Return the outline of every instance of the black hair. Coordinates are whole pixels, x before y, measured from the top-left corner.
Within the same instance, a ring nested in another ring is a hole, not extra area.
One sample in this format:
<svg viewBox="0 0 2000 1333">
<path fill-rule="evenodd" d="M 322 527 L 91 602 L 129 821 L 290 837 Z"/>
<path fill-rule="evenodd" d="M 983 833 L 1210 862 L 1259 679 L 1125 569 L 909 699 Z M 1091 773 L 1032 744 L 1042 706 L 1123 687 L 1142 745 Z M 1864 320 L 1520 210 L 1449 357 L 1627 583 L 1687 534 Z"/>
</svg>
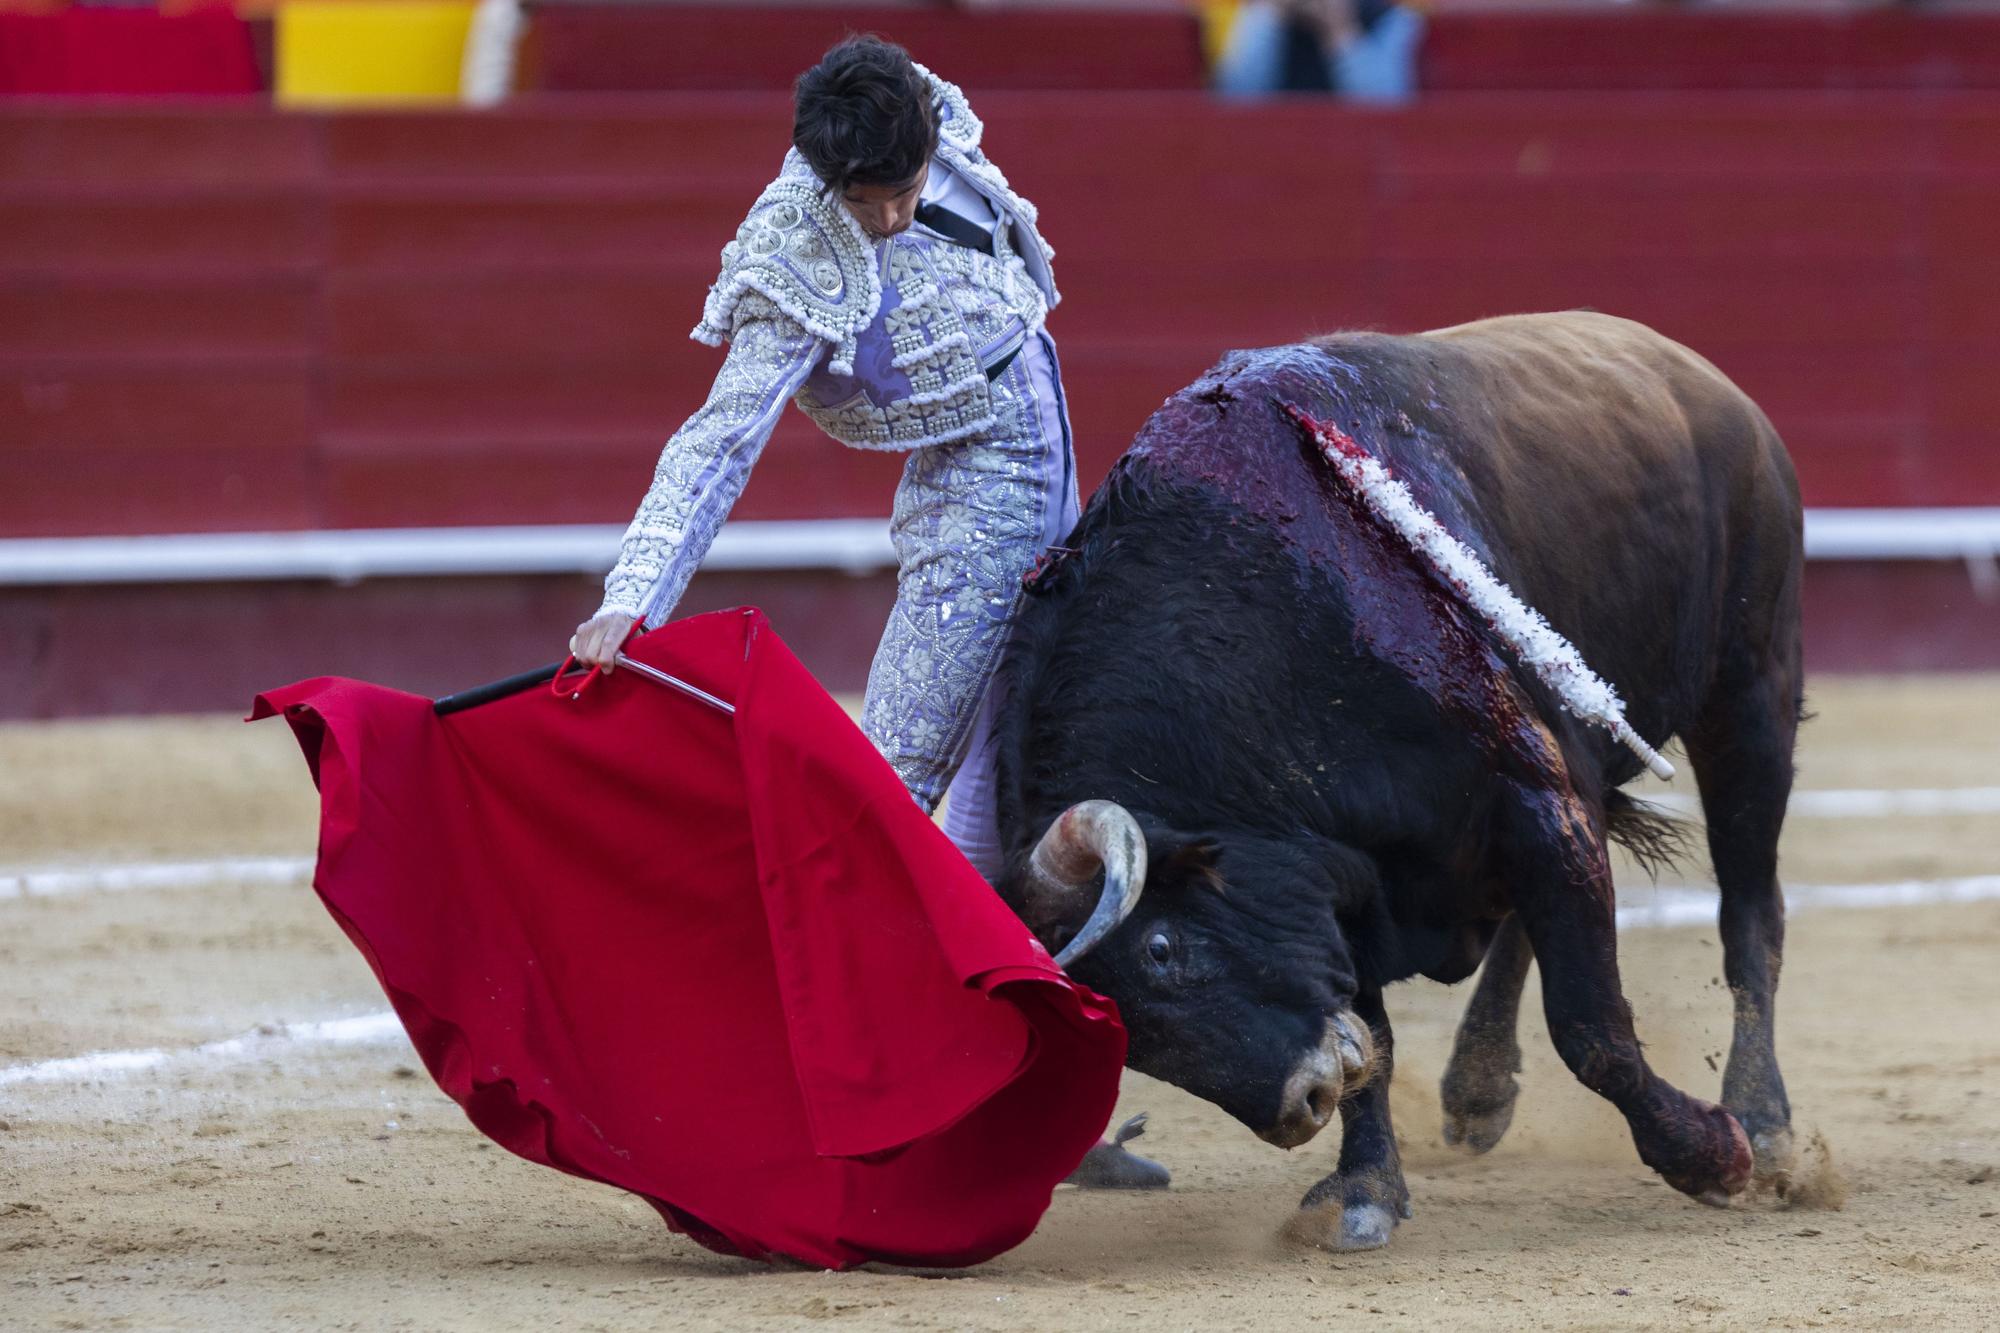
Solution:
<svg viewBox="0 0 2000 1333">
<path fill-rule="evenodd" d="M 872 35 L 848 36 L 829 50 L 819 63 L 796 80 L 793 143 L 830 192 L 843 193 L 851 186 L 901 185 L 916 178 L 936 148 L 939 120 L 929 83 L 915 68 L 906 49 Z"/>
</svg>

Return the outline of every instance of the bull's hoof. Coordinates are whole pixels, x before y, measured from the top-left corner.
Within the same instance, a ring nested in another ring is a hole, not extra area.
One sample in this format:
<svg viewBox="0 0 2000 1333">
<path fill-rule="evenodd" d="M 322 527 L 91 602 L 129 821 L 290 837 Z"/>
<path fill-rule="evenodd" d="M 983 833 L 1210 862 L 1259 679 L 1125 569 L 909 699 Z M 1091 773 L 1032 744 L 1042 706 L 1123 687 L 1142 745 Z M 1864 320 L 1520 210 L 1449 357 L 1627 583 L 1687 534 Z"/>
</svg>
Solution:
<svg viewBox="0 0 2000 1333">
<path fill-rule="evenodd" d="M 1351 1178 L 1337 1173 L 1324 1178 L 1307 1193 L 1298 1210 L 1287 1222 L 1282 1233 L 1291 1242 L 1337 1252 L 1361 1251 L 1385 1247 L 1399 1222 L 1412 1216 L 1408 1193 L 1398 1168 L 1370 1168 Z"/>
<path fill-rule="evenodd" d="M 1169 1188 L 1171 1172 L 1161 1164 L 1129 1152 L 1124 1145 L 1143 1134 L 1147 1117 L 1142 1112 L 1122 1124 L 1109 1142 L 1101 1142 L 1090 1149 L 1082 1162 L 1067 1178 L 1067 1182 L 1088 1189 L 1158 1190 Z"/>
<path fill-rule="evenodd" d="M 1444 1111 L 1443 1138 L 1447 1145 L 1464 1147 L 1475 1155 L 1482 1155 L 1492 1150 L 1501 1140 L 1510 1126 L 1515 1104 L 1512 1094 L 1513 1082 L 1509 1079 L 1510 1094 L 1505 1101 L 1480 1107 L 1454 1107 L 1447 1103 Z"/>
<path fill-rule="evenodd" d="M 1752 1180 L 1754 1159 L 1750 1141 L 1738 1119 L 1722 1108 L 1689 1097 L 1702 1129 L 1700 1147 L 1689 1152 L 1690 1163 L 1678 1170 L 1655 1164 L 1665 1182 L 1700 1202 L 1715 1207 L 1728 1207 L 1731 1198 L 1744 1190 Z"/>
<path fill-rule="evenodd" d="M 1455 1055 L 1440 1087 L 1443 1116 L 1443 1137 L 1445 1144 L 1464 1147 L 1475 1155 L 1487 1153 L 1499 1143 L 1510 1126 L 1518 1092 L 1518 1082 L 1499 1061 L 1486 1062 L 1487 1067 L 1476 1074 L 1460 1066 L 1478 1064 Z"/>
<path fill-rule="evenodd" d="M 1753 1179 L 1757 1186 L 1771 1190 L 1781 1199 L 1789 1196 L 1797 1157 L 1793 1134 L 1788 1126 L 1779 1126 L 1750 1134 L 1753 1159 Z"/>
<path fill-rule="evenodd" d="M 1343 1204 L 1330 1201 L 1316 1206 L 1303 1206 L 1286 1224 L 1283 1235 L 1292 1242 L 1334 1252 L 1354 1252 L 1381 1248 L 1387 1245 L 1401 1218 L 1409 1216 L 1406 1204 L 1401 1210 L 1379 1202 L 1369 1201 Z"/>
<path fill-rule="evenodd" d="M 1387 1244 L 1400 1219 L 1392 1210 L 1381 1204 L 1369 1204 L 1348 1206 L 1342 1210 L 1338 1249 L 1351 1251 L 1381 1248 Z"/>
</svg>

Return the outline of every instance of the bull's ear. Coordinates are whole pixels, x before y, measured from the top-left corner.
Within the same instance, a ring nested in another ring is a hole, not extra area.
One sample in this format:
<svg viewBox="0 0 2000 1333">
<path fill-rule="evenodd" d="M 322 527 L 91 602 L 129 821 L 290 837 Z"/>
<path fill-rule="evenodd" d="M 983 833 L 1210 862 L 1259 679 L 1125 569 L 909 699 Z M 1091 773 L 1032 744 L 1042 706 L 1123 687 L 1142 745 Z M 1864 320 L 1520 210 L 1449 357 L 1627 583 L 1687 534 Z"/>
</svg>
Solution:
<svg viewBox="0 0 2000 1333">
<path fill-rule="evenodd" d="M 1204 887 L 1220 892 L 1225 888 L 1225 882 L 1219 864 L 1222 847 L 1219 841 L 1208 835 L 1191 835 L 1177 847 L 1161 850 L 1166 853 L 1156 872 L 1167 882 Z"/>
<path fill-rule="evenodd" d="M 1141 816 L 1140 821 L 1147 842 L 1148 862 L 1148 883 L 1153 884 L 1199 885 L 1220 891 L 1224 885 L 1219 865 L 1222 848 L 1220 841 L 1211 833 L 1183 831 Z"/>
</svg>

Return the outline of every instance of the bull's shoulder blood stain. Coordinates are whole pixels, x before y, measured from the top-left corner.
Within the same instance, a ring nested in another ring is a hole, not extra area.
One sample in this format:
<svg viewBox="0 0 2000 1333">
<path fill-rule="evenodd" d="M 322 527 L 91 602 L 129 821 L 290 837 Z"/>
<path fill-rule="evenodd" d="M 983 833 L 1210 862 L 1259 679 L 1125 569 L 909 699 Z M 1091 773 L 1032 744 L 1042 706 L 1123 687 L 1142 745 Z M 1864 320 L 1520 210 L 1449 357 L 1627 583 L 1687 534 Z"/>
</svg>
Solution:
<svg viewBox="0 0 2000 1333">
<path fill-rule="evenodd" d="M 1469 616 L 1460 591 L 1385 524 L 1358 493 L 1336 480 L 1323 490 L 1343 511 L 1351 538 L 1345 567 L 1357 635 L 1419 682 L 1441 710 L 1457 719 L 1466 734 L 1498 763 L 1540 786 L 1568 786 L 1545 743 L 1545 737 L 1525 712 L 1505 666 Z M 1351 437 L 1336 427 L 1314 429 L 1314 436 L 1357 458 L 1368 455 Z M 1286 408 L 1303 426 L 1313 419 L 1290 407 Z"/>
<path fill-rule="evenodd" d="M 1022 577 L 1022 590 L 1031 594 L 1038 594 L 1047 590 L 1050 580 L 1066 561 L 1077 553 L 1073 548 L 1062 546 L 1051 546 L 1039 554 L 1030 569 Z"/>
<path fill-rule="evenodd" d="M 1468 614 L 1461 596 L 1331 471 L 1306 423 L 1351 414 L 1316 349 L 1294 347 L 1235 353 L 1161 408 L 1119 465 L 1128 478 L 1145 473 L 1222 496 L 1239 523 L 1264 525 L 1293 556 L 1301 598 L 1317 604 L 1330 584 L 1339 591 L 1357 649 L 1390 667 L 1504 770 L 1539 784 L 1560 781 L 1534 728 L 1523 713 L 1506 665 Z M 1366 453 L 1345 431 L 1338 431 L 1336 447 Z M 1311 403 L 1311 413 L 1291 405 Z"/>
<path fill-rule="evenodd" d="M 1467 546 L 1438 522 L 1383 465 L 1336 425 L 1319 421 L 1289 402 L 1284 409 L 1316 444 L 1348 495 L 1367 509 L 1376 524 L 1402 542 L 1451 593 L 1455 602 L 1477 613 L 1572 714 L 1607 729 L 1661 778 L 1671 778 L 1674 769 L 1629 725 L 1616 691 L 1585 664 L 1573 645 L 1503 585 Z"/>
</svg>

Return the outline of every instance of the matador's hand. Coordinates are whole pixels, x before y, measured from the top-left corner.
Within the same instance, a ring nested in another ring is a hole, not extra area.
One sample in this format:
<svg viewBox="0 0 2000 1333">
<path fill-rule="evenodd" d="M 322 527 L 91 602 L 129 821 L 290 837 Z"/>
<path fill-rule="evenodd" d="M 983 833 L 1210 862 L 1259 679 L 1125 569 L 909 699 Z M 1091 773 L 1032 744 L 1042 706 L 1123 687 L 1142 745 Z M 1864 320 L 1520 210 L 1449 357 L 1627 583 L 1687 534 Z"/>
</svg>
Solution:
<svg viewBox="0 0 2000 1333">
<path fill-rule="evenodd" d="M 578 663 L 600 668 L 607 674 L 614 670 L 616 656 L 635 621 L 634 617 L 619 612 L 605 612 L 579 625 L 570 642 L 570 651 Z"/>
</svg>

